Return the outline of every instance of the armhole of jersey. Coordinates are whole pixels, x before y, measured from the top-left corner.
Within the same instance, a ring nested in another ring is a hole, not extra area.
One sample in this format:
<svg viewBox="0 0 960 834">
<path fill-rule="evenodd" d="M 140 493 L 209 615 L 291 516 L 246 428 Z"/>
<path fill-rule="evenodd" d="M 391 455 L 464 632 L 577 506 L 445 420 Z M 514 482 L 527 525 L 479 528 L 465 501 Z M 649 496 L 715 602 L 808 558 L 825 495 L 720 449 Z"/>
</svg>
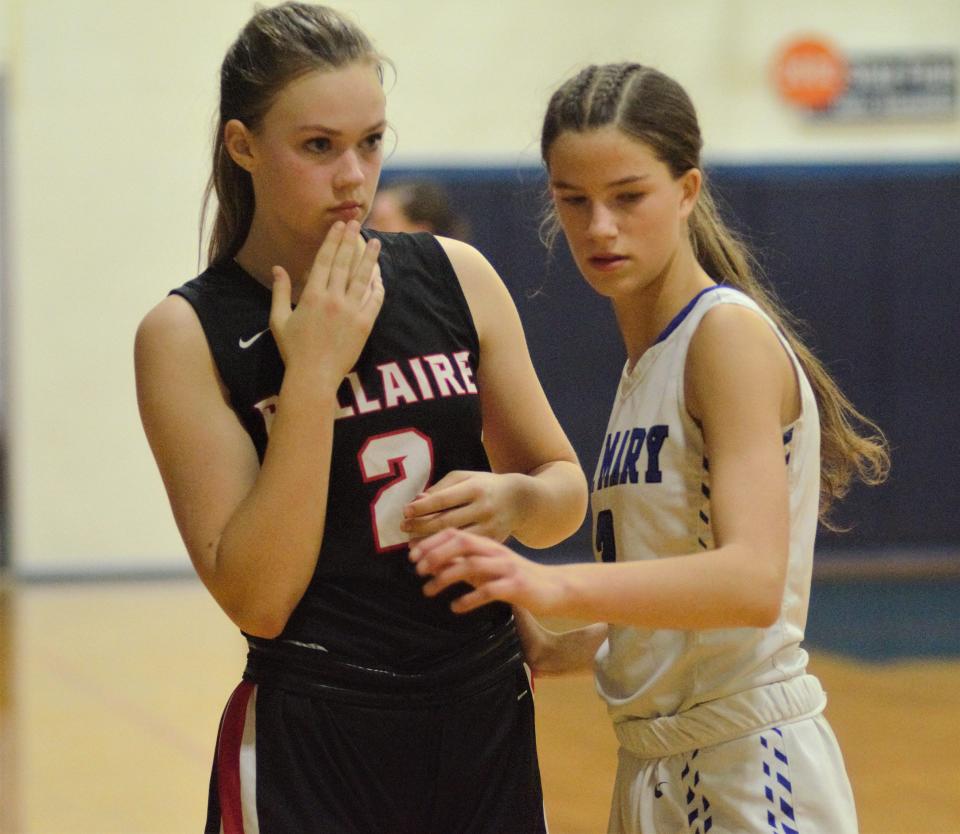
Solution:
<svg viewBox="0 0 960 834">
<path fill-rule="evenodd" d="M 210 335 L 207 331 L 201 311 L 200 293 L 195 288 L 185 285 L 174 289 L 169 292 L 168 296 L 178 296 L 184 300 L 189 304 L 193 311 L 201 328 L 209 350 L 212 357 L 216 360 L 216 353 L 210 339 Z"/>
<path fill-rule="evenodd" d="M 792 436 L 795 428 L 801 423 L 807 414 L 806 399 L 804 395 L 804 380 L 810 385 L 799 359 L 786 336 L 757 302 L 741 291 L 734 288 L 722 288 L 732 290 L 732 293 L 718 293 L 710 300 L 709 305 L 697 315 L 693 332 L 687 341 L 682 364 L 683 373 L 679 374 L 680 382 L 678 394 L 682 413 L 702 432 L 701 424 L 690 413 L 686 407 L 685 384 L 687 355 L 694 335 L 703 319 L 713 308 L 722 304 L 734 304 L 750 311 L 759 317 L 771 330 L 791 364 L 797 389 L 800 410 L 798 416 L 782 428 L 785 436 Z"/>
<path fill-rule="evenodd" d="M 435 263 L 442 271 L 444 278 L 444 283 L 461 306 L 465 314 L 465 318 L 471 334 L 477 358 L 478 364 L 480 360 L 480 340 L 471 308 L 465 294 L 459 277 L 446 251 L 434 235 L 426 232 L 420 232 L 410 235 L 417 241 L 417 249 L 423 253 L 424 261 L 428 267 Z"/>
<path fill-rule="evenodd" d="M 794 430 L 804 419 L 807 414 L 806 399 L 804 392 L 804 382 L 810 387 L 812 395 L 812 387 L 800 361 L 786 335 L 777 324 L 755 300 L 741 292 L 740 296 L 747 302 L 734 300 L 733 302 L 752 311 L 764 321 L 773 333 L 785 355 L 790 363 L 793 373 L 799 405 L 799 413 L 796 418 L 783 427 L 785 442 L 788 435 L 792 437 Z"/>
<path fill-rule="evenodd" d="M 196 309 L 198 299 L 196 290 L 186 284 L 182 286 L 168 291 L 168 296 L 176 295 L 182 297 L 187 301 Z"/>
<path fill-rule="evenodd" d="M 182 298 L 191 306 L 201 328 L 211 358 L 216 372 L 219 384 L 226 390 L 228 397 L 227 403 L 236 411 L 236 407 L 233 401 L 233 391 L 225 375 L 220 359 L 205 325 L 201 310 L 200 293 L 194 288 L 187 284 L 169 291 L 168 296 L 176 295 Z"/>
<path fill-rule="evenodd" d="M 711 298 L 706 303 L 702 300 L 691 309 L 687 318 L 680 326 L 689 326 L 693 323 L 692 331 L 685 341 L 685 347 L 679 359 L 679 373 L 674 374 L 679 382 L 677 391 L 679 411 L 683 418 L 697 429 L 700 439 L 701 449 L 705 448 L 702 425 L 700 421 L 688 411 L 686 399 L 686 365 L 692 341 L 706 313 L 719 303 Z M 711 296 L 718 296 L 719 292 L 710 293 Z"/>
</svg>

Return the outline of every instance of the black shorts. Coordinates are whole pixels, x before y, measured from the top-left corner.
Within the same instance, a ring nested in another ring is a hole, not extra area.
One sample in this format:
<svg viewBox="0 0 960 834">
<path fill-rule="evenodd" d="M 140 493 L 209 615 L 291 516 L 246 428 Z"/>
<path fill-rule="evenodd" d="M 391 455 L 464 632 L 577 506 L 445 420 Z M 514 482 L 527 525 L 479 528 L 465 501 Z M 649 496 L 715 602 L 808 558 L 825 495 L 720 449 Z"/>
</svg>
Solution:
<svg viewBox="0 0 960 834">
<path fill-rule="evenodd" d="M 211 781 L 206 834 L 353 834 L 545 834 L 546 828 L 536 748 L 532 692 L 522 662 L 518 656 L 477 680 L 442 689 L 360 693 L 336 686 L 303 687 L 281 677 L 281 686 L 271 679 L 245 680 L 233 694 L 223 716 Z"/>
</svg>

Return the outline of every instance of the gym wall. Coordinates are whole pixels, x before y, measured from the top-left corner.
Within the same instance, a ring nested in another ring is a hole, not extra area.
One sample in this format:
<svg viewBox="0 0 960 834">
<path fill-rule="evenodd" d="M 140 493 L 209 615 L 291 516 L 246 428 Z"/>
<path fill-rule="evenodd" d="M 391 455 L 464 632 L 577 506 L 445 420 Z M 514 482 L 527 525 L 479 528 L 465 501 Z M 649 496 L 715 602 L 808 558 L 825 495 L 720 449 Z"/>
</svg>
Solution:
<svg viewBox="0 0 960 834">
<path fill-rule="evenodd" d="M 813 324 L 814 340 L 857 402 L 887 426 L 898 448 L 892 486 L 850 505 L 863 515 L 850 543 L 949 546 L 959 539 L 947 495 L 957 487 L 949 465 L 957 459 L 955 330 L 960 126 L 957 117 L 920 121 L 826 124 L 782 103 L 769 80 L 771 63 L 784 40 L 810 32 L 832 39 L 844 52 L 960 51 L 960 6 L 951 0 L 770 4 L 756 0 L 701 0 L 679 5 L 663 0 L 468 2 L 355 0 L 338 4 L 362 24 L 398 70 L 388 74 L 389 113 L 398 141 L 387 172 L 432 170 L 456 187 L 480 247 L 504 273 L 528 326 L 532 351 L 553 399 L 589 470 L 622 354 L 605 305 L 585 293 L 560 248 L 549 269 L 536 240 L 538 123 L 549 94 L 569 73 L 589 62 L 634 58 L 664 69 L 687 87 L 699 108 L 712 172 L 738 226 L 760 245 L 770 272 L 790 304 Z M 198 208 L 208 168 L 209 136 L 221 56 L 253 8 L 250 0 L 172 0 L 162 5 L 106 0 L 0 0 L 0 73 L 6 78 L 6 316 L 9 527 L 13 568 L 24 575 L 167 571 L 189 568 L 135 410 L 132 339 L 138 321 L 169 289 L 198 273 Z M 571 391 L 589 390 L 589 409 L 570 409 Z M 554 333 L 571 333 L 559 346 Z"/>
</svg>

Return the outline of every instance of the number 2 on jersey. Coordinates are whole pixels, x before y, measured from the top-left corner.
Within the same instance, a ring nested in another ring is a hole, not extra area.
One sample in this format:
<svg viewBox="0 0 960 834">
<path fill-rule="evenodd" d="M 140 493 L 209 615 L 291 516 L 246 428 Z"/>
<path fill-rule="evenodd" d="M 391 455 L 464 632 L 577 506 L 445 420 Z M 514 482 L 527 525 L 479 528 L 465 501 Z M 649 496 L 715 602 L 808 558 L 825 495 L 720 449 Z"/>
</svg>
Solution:
<svg viewBox="0 0 960 834">
<path fill-rule="evenodd" d="M 380 488 L 370 505 L 371 517 L 375 544 L 379 553 L 406 545 L 410 537 L 400 527 L 403 517 L 403 507 L 424 490 L 431 479 L 434 464 L 432 443 L 428 437 L 415 429 L 406 429 L 369 437 L 357 454 L 364 482 L 392 478 Z"/>
</svg>

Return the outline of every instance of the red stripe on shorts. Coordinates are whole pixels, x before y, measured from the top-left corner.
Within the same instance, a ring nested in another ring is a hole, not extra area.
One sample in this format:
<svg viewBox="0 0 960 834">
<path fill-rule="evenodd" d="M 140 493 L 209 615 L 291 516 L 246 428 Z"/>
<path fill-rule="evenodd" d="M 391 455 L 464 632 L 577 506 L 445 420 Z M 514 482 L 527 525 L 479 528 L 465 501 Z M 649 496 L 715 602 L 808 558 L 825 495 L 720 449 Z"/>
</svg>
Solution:
<svg viewBox="0 0 960 834">
<path fill-rule="evenodd" d="M 240 748 L 243 735 L 248 702 L 255 688 L 254 684 L 244 681 L 238 685 L 228 703 L 223 716 L 217 753 L 217 772 L 218 790 L 223 834 L 244 834 L 239 766 Z"/>
</svg>

